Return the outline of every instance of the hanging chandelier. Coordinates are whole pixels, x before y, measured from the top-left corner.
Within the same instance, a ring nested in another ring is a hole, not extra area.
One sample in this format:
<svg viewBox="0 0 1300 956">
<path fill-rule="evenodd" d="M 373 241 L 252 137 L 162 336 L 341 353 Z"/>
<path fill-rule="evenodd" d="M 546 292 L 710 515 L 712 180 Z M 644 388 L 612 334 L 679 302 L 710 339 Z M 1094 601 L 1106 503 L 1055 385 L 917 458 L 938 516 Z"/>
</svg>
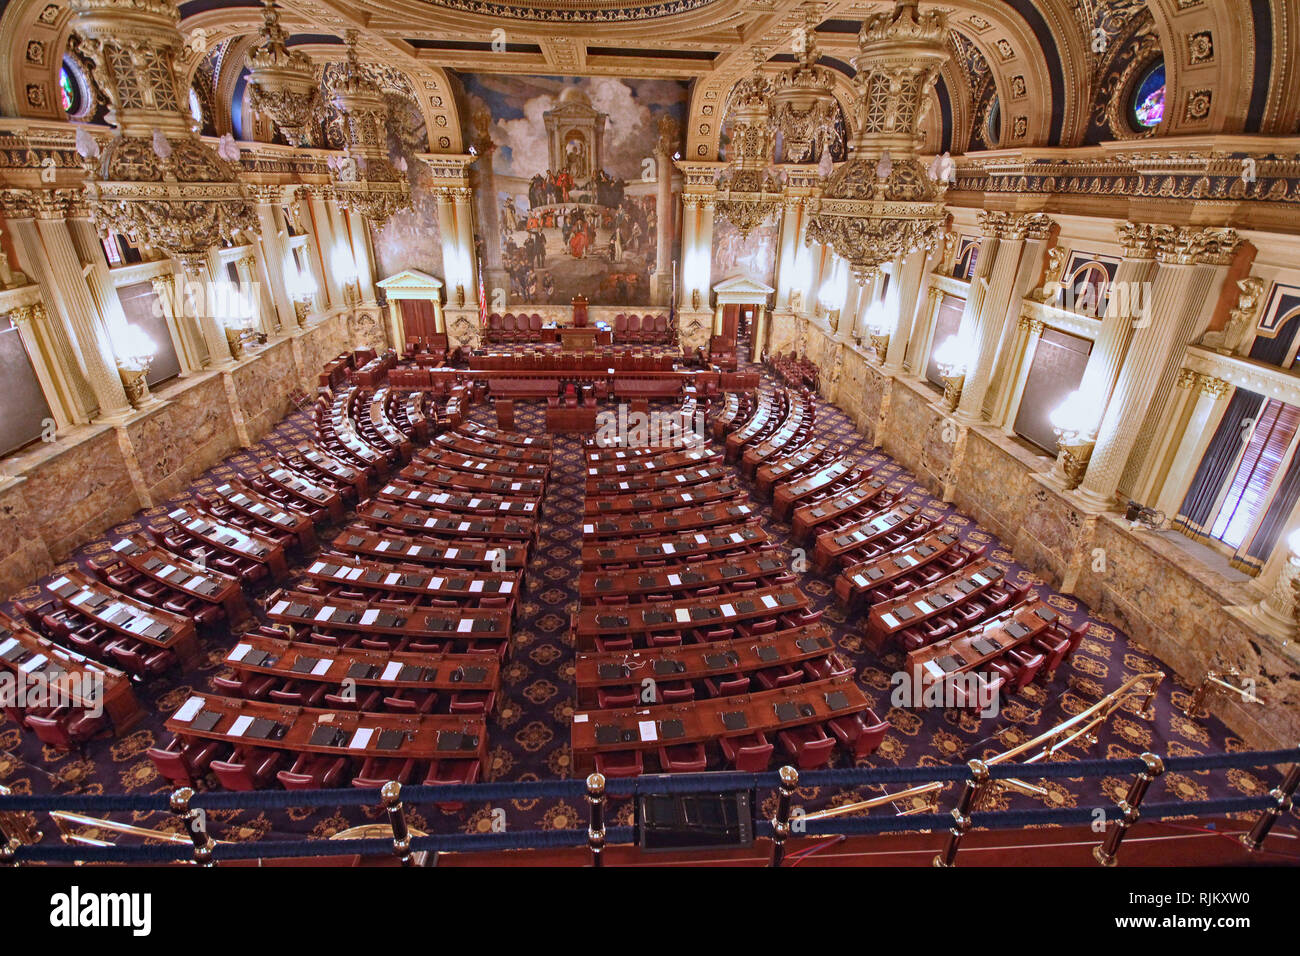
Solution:
<svg viewBox="0 0 1300 956">
<path fill-rule="evenodd" d="M 776 213 L 782 186 L 769 172 L 774 136 L 770 121 L 770 82 L 756 69 L 753 75 L 738 82 L 733 89 L 728 106 L 731 122 L 731 140 L 728 148 L 730 165 L 720 178 L 715 211 L 735 226 L 743 237 Z"/>
<path fill-rule="evenodd" d="M 72 0 L 72 25 L 93 65 L 95 77 L 109 101 L 108 121 L 116 130 L 104 147 L 82 128 L 76 141 L 87 175 L 85 194 L 92 218 L 102 233 L 117 232 L 138 245 L 155 248 L 180 260 L 186 270 L 196 275 L 205 266 L 208 249 L 223 242 L 257 235 L 257 218 L 245 187 L 238 181 L 238 147 L 231 142 L 219 153 L 199 138 L 192 118 L 183 108 L 176 61 L 183 43 L 178 27 L 180 16 L 174 0 Z"/>
<path fill-rule="evenodd" d="M 837 112 L 837 105 L 832 91 L 835 83 L 834 75 L 830 69 L 817 65 L 819 54 L 816 38 L 816 17 L 808 10 L 805 25 L 795 33 L 796 65 L 776 78 L 772 86 L 771 103 L 771 122 L 782 135 L 783 161 L 796 163 L 815 162 L 834 136 Z"/>
<path fill-rule="evenodd" d="M 300 51 L 290 51 L 287 46 L 287 35 L 279 22 L 279 9 L 274 0 L 266 0 L 263 12 L 264 24 L 260 34 L 263 42 L 251 50 L 246 57 L 251 106 L 271 119 L 291 146 L 301 147 L 310 145 L 312 127 L 320 100 L 319 91 L 310 58 Z"/>
<path fill-rule="evenodd" d="M 387 122 L 389 110 L 381 88 L 363 69 L 357 54 L 357 31 L 350 30 L 346 33 L 347 57 L 331 100 L 342 120 L 345 146 L 344 154 L 330 162 L 333 184 L 340 206 L 368 218 L 379 228 L 397 211 L 412 205 L 409 181 L 387 156 Z"/>
<path fill-rule="evenodd" d="M 855 132 L 848 158 L 827 180 L 806 232 L 807 242 L 827 245 L 848 262 L 855 278 L 862 284 L 881 265 L 918 250 L 931 248 L 942 238 L 946 181 L 931 175 L 918 159 L 919 133 L 929 105 L 928 96 L 948 55 L 946 14 L 938 12 L 919 14 L 916 0 L 900 0 L 892 13 L 878 14 L 864 21 L 859 36 L 859 53 L 855 58 Z"/>
</svg>

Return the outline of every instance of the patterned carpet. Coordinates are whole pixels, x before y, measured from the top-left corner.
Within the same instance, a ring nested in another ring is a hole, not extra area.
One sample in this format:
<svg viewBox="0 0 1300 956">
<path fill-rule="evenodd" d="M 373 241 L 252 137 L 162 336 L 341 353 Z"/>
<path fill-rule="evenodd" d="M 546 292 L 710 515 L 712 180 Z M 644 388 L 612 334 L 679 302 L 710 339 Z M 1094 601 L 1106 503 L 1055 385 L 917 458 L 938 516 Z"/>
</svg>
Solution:
<svg viewBox="0 0 1300 956">
<path fill-rule="evenodd" d="M 568 615 L 576 608 L 584 492 L 581 444 L 577 437 L 556 436 L 554 469 L 536 546 L 527 570 L 527 597 L 519 606 L 512 656 L 502 670 L 502 703 L 490 729 L 488 779 L 533 781 L 570 775 L 569 726 L 575 700 Z M 1032 683 L 1020 695 L 1005 701 L 999 716 L 981 721 L 933 710 L 891 708 L 889 701 L 891 675 L 903 666 L 902 654 L 875 655 L 861 641 L 861 619 L 847 620 L 833 600 L 831 581 L 810 571 L 801 582 L 831 626 L 840 651 L 858 665 L 858 681 L 893 727 L 876 755 L 859 761 L 864 766 L 934 766 L 990 756 L 1031 738 L 1084 709 L 1136 673 L 1164 667 L 1146 650 L 1097 618 L 1073 658 L 1059 669 L 1050 687 Z M 164 793 L 169 789 L 144 752 L 164 735 L 161 722 L 194 691 L 207 690 L 211 678 L 226 672 L 222 663 L 234 637 L 225 633 L 205 640 L 206 661 L 201 667 L 137 692 L 150 717 L 124 738 L 94 740 L 84 755 L 55 752 L 9 723 L 0 723 L 0 783 L 19 793 Z M 1189 720 L 1182 715 L 1190 689 L 1170 673 L 1160 690 L 1153 722 L 1139 716 L 1135 701 L 1099 729 L 1095 745 L 1071 745 L 1057 759 L 1134 756 L 1146 750 L 1173 756 L 1249 749 L 1217 720 Z M 967 517 L 925 493 L 897 463 L 864 443 L 847 417 L 833 406 L 820 404 L 817 432 L 846 444 L 888 480 L 888 487 L 974 544 L 989 543 L 989 557 L 1005 568 L 1010 582 L 1032 582 L 1047 601 L 1074 624 L 1090 615 L 1073 597 L 1052 593 Z M 313 436 L 308 416 L 295 413 L 264 440 L 204 474 L 185 494 L 141 513 L 85 547 L 55 572 L 105 556 L 111 539 L 164 519 L 168 510 Z M 321 839 L 349 826 L 382 818 L 377 807 L 358 810 L 233 811 L 209 813 L 209 829 L 217 840 L 247 841 L 304 835 Z M 1190 800 L 1265 793 L 1277 779 L 1271 771 L 1167 774 L 1153 788 L 1148 800 Z M 1126 776 L 1100 779 L 1045 781 L 1046 798 L 1002 790 L 990 796 L 986 809 L 1056 806 L 1089 807 L 1113 803 L 1130 783 Z M 549 800 L 515 801 L 504 809 L 508 829 L 585 827 L 584 806 Z M 427 832 L 486 831 L 492 826 L 492 807 L 470 805 L 457 812 L 407 804 L 410 825 Z M 801 801 L 809 808 L 836 805 L 881 792 L 804 790 Z M 516 402 L 516 427 L 539 435 L 544 432 L 542 403 Z M 165 814 L 139 814 L 130 822 L 175 831 L 178 824 Z M 787 547 L 788 526 L 769 519 L 763 523 L 781 547 Z M 31 586 L 13 598 L 40 603 L 38 588 Z M 937 795 L 940 809 L 952 806 L 952 786 Z M 620 823 L 632 822 L 630 803 L 614 814 Z M 474 408 L 473 418 L 490 423 L 490 407 Z M 724 769 L 719 751 L 712 747 L 710 769 Z M 838 749 L 832 766 L 844 766 L 849 758 Z M 57 838 L 45 819 L 46 840 Z M 763 810 L 771 812 L 776 798 L 768 797 Z M 896 812 L 889 804 L 874 812 Z"/>
</svg>

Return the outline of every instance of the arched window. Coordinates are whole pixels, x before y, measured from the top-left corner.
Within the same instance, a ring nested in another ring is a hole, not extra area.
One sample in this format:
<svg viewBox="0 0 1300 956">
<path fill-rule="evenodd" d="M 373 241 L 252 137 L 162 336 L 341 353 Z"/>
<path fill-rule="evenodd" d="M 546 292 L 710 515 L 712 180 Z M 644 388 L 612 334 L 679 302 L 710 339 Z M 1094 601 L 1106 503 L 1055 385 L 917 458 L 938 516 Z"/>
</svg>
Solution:
<svg viewBox="0 0 1300 956">
<path fill-rule="evenodd" d="M 1144 132 L 1160 125 L 1163 119 L 1165 110 L 1165 66 L 1163 60 L 1158 60 L 1146 69 L 1134 87 L 1129 106 L 1129 121 L 1135 131 Z"/>
<path fill-rule="evenodd" d="M 83 68 L 76 60 L 69 56 L 64 56 L 59 75 L 59 89 L 60 105 L 70 119 L 79 120 L 88 119 L 94 102 L 90 87 Z"/>
<path fill-rule="evenodd" d="M 1109 273 L 1101 263 L 1093 261 L 1085 263 L 1075 270 L 1069 281 L 1062 290 L 1063 301 L 1061 307 L 1090 315 L 1099 315 L 1104 312 L 1109 289 Z"/>
<path fill-rule="evenodd" d="M 985 125 L 985 138 L 990 148 L 995 148 L 1000 144 L 1001 134 L 1001 122 L 1000 99 L 995 95 L 990 104 Z"/>
<path fill-rule="evenodd" d="M 201 129 L 205 126 L 205 120 L 202 100 L 197 90 L 191 87 L 189 91 L 189 110 L 192 117 Z"/>
</svg>

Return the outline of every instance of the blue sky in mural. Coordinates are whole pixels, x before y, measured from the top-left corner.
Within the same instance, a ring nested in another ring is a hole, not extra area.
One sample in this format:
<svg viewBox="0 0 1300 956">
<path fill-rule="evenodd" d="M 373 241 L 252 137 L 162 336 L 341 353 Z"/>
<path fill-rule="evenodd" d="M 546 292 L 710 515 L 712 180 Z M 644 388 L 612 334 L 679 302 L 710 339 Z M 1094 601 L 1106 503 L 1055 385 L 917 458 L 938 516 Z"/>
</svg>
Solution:
<svg viewBox="0 0 1300 956">
<path fill-rule="evenodd" d="M 464 85 L 471 118 L 477 105 L 484 104 L 491 113 L 493 138 L 499 148 L 494 167 L 500 174 L 525 177 L 545 172 L 549 161 L 544 120 L 545 112 L 557 105 L 566 90 L 575 88 L 585 94 L 594 108 L 607 114 L 602 165 L 610 174 L 627 180 L 641 177 L 643 159 L 652 155 L 659 117 L 667 113 L 684 126 L 689 93 L 687 83 L 673 80 L 597 77 L 580 79 L 551 76 L 517 76 L 458 73 Z"/>
</svg>

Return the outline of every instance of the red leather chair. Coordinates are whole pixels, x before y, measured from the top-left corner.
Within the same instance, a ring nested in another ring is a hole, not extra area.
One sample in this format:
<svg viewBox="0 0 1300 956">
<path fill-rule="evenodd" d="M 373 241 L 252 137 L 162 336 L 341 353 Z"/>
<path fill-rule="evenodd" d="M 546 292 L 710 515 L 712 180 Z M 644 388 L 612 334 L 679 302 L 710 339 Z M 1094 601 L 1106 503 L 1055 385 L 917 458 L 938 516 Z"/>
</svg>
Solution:
<svg viewBox="0 0 1300 956">
<path fill-rule="evenodd" d="M 820 724 L 811 724 L 779 731 L 778 739 L 786 753 L 794 757 L 798 768 L 805 770 L 817 769 L 829 762 L 831 754 L 836 742 L 835 738 L 827 735 Z"/>
<path fill-rule="evenodd" d="M 362 767 L 352 782 L 353 788 L 376 789 L 391 781 L 406 784 L 414 768 L 415 759 L 367 757 Z"/>
<path fill-rule="evenodd" d="M 286 790 L 332 789 L 339 786 L 348 769 L 348 759 L 342 756 L 334 758 L 327 754 L 304 754 L 299 755 L 290 769 L 277 772 L 277 779 Z"/>
<path fill-rule="evenodd" d="M 239 747 L 234 751 L 229 759 L 224 761 L 212 760 L 210 768 L 225 789 L 238 791 L 252 791 L 260 788 L 269 782 L 284 757 L 282 752 Z"/>
<path fill-rule="evenodd" d="M 851 748 L 855 758 L 867 756 L 876 751 L 891 726 L 887 720 L 881 719 L 869 708 L 864 712 L 838 717 L 827 721 L 828 726 L 837 740 L 847 748 Z"/>
<path fill-rule="evenodd" d="M 762 731 L 740 737 L 722 737 L 720 743 L 724 756 L 736 772 L 761 773 L 768 769 L 775 746 L 770 743 Z"/>
<path fill-rule="evenodd" d="M 643 761 L 642 752 L 638 750 L 620 751 L 609 753 L 600 753 L 595 756 L 595 763 L 597 771 L 607 778 L 621 778 L 637 776 L 643 772 Z"/>
<path fill-rule="evenodd" d="M 703 743 L 695 743 L 659 747 L 658 751 L 660 767 L 665 772 L 703 772 L 707 770 L 707 757 Z"/>
<path fill-rule="evenodd" d="M 481 774 L 481 760 L 476 759 L 445 759 L 432 761 L 423 783 L 430 786 L 443 785 L 469 785 L 477 782 Z M 454 811 L 462 809 L 465 803 L 459 801 L 433 801 L 445 810 Z"/>
</svg>

